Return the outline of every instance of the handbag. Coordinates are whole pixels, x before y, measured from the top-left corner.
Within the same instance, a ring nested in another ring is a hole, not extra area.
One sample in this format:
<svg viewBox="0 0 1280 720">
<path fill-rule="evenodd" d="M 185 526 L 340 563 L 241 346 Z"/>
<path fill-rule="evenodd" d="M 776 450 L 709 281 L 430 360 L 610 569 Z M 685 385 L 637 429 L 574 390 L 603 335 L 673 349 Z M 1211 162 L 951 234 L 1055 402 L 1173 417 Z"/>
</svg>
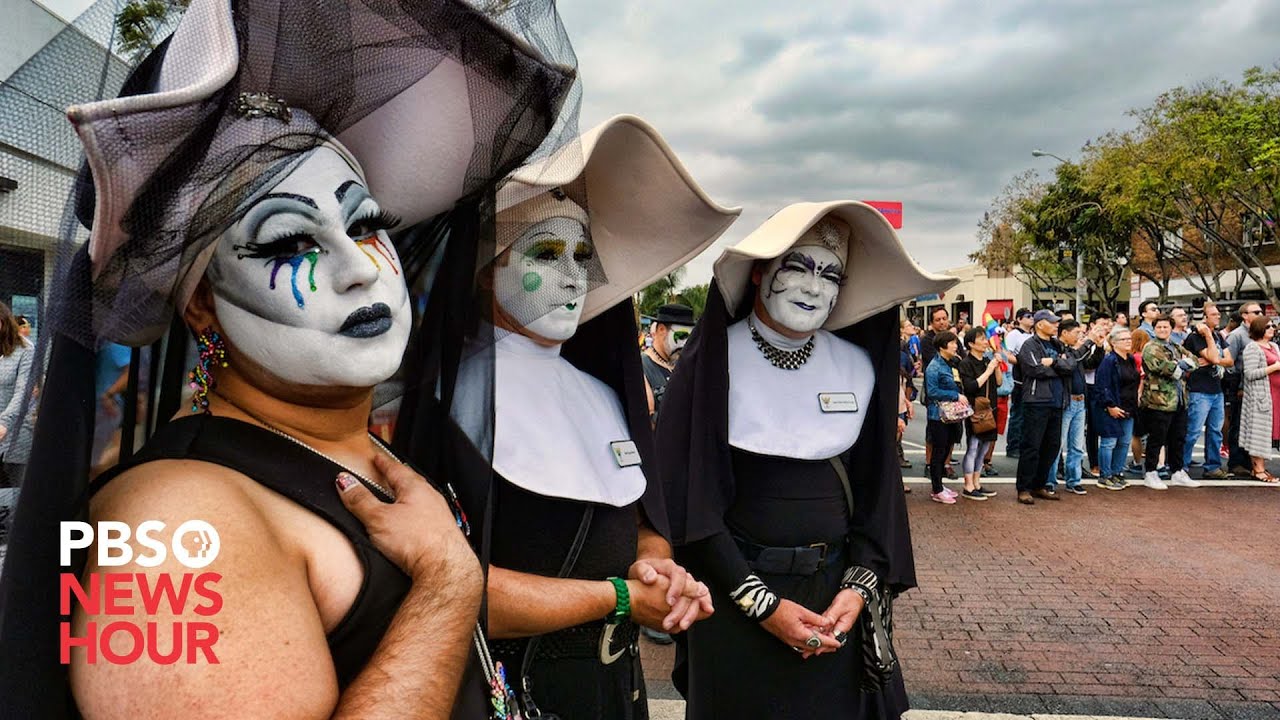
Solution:
<svg viewBox="0 0 1280 720">
<path fill-rule="evenodd" d="M 962 403 L 958 401 L 939 401 L 938 405 L 940 413 L 940 418 L 943 423 L 951 424 L 958 423 L 967 418 L 973 415 L 973 408 L 966 403 Z"/>
<path fill-rule="evenodd" d="M 974 400 L 970 422 L 972 430 L 976 435 L 984 435 L 997 431 L 997 424 L 994 412 L 988 397 L 980 396 Z"/>
</svg>

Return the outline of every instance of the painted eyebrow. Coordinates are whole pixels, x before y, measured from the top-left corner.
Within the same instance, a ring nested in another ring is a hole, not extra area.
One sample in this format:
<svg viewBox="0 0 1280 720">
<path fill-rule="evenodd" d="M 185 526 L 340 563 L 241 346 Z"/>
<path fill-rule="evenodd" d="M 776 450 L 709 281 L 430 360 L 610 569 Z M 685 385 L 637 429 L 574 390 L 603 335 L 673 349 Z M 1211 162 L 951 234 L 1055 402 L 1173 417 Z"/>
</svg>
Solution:
<svg viewBox="0 0 1280 720">
<path fill-rule="evenodd" d="M 343 217 L 347 218 L 366 200 L 371 198 L 367 189 L 356 180 L 348 180 L 335 190 L 334 195 L 340 204 Z"/>
<path fill-rule="evenodd" d="M 245 223 L 248 237 L 256 237 L 261 225 L 274 214 L 287 213 L 302 215 L 315 221 L 318 207 L 311 198 L 289 193 L 270 193 L 258 199 L 245 214 L 243 222 Z"/>
</svg>

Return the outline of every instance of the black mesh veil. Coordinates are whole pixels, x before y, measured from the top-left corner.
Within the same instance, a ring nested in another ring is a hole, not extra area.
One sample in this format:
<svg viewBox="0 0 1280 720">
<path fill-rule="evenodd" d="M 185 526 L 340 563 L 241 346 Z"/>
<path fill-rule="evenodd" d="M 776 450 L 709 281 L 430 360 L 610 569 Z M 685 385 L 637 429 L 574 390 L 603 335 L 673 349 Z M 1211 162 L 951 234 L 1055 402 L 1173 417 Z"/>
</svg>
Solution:
<svg viewBox="0 0 1280 720">
<path fill-rule="evenodd" d="M 13 508 L 0 509 L 0 601 L 1 715 L 17 717 L 74 717 L 58 653 L 58 544 L 58 522 L 85 517 L 94 436 L 103 356 L 124 343 L 128 359 L 119 445 L 121 459 L 184 405 L 191 338 L 178 313 L 204 272 L 215 243 L 250 199 L 269 190 L 315 148 L 325 144 L 343 147 L 363 166 L 372 193 L 383 207 L 405 219 L 392 234 L 417 310 L 407 358 L 398 377 L 375 392 L 377 402 L 396 404 L 406 387 L 451 389 L 463 345 L 487 345 L 476 283 L 494 256 L 495 194 L 503 178 L 526 162 L 556 157 L 573 162 L 580 94 L 573 51 L 551 0 L 332 1 L 196 0 L 157 23 L 156 39 L 178 30 L 141 59 L 121 47 L 115 20 L 125 1 L 101 0 L 54 36 L 0 88 L 0 176 L 19 165 L 21 194 L 0 193 L 0 241 L 44 243 L 46 288 L 39 294 L 38 339 L 30 380 L 19 390 L 24 417 L 35 420 L 21 493 L 0 494 Z M 488 473 L 491 448 L 473 444 L 427 467 L 447 482 L 451 473 Z M 397 434 L 426 436 L 442 428 L 409 404 Z M 198 16 L 231 18 L 223 30 L 214 22 L 184 34 Z M 438 108 L 430 99 L 463 96 L 461 104 Z"/>
</svg>

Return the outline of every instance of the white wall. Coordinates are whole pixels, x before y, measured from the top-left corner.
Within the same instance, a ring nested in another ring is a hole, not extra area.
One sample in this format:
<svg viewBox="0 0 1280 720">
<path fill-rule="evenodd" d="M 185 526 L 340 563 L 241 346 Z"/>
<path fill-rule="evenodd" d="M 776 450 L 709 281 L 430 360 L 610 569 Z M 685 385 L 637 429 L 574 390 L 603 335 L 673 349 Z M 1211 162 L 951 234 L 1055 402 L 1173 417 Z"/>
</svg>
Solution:
<svg viewBox="0 0 1280 720">
<path fill-rule="evenodd" d="M 65 27 L 65 22 L 40 4 L 31 0 L 0 0 L 0 50 L 0 79 L 5 79 L 48 42 L 54 35 Z"/>
</svg>

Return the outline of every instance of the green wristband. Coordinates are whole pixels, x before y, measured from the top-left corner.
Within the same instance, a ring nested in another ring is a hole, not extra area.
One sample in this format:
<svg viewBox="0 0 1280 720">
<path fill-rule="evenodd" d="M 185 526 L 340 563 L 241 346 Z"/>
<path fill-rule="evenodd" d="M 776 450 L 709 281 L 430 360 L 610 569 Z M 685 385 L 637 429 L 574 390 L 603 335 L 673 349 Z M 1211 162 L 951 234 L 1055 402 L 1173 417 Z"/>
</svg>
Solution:
<svg viewBox="0 0 1280 720">
<path fill-rule="evenodd" d="M 606 616 L 606 621 L 612 623 L 617 623 L 630 617 L 631 611 L 631 605 L 629 591 L 625 580 L 617 577 L 611 577 L 607 580 L 613 584 L 616 596 L 615 608 L 610 614 Z"/>
</svg>

